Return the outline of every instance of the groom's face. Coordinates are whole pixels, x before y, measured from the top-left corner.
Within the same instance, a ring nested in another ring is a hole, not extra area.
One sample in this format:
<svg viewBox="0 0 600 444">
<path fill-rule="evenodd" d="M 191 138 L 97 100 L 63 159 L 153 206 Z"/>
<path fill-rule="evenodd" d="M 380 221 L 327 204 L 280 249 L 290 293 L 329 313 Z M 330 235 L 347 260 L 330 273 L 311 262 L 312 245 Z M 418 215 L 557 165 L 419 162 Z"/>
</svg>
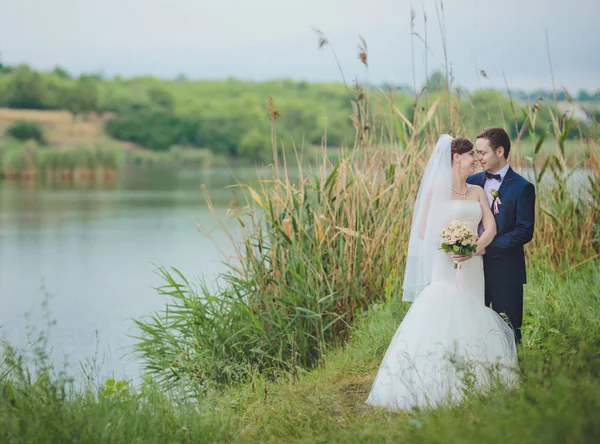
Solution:
<svg viewBox="0 0 600 444">
<path fill-rule="evenodd" d="M 478 155 L 478 159 L 483 170 L 484 171 L 488 171 L 494 173 L 502 167 L 504 162 L 504 153 L 501 147 L 494 151 L 491 146 L 489 140 L 482 138 L 476 140 L 475 148 Z"/>
</svg>

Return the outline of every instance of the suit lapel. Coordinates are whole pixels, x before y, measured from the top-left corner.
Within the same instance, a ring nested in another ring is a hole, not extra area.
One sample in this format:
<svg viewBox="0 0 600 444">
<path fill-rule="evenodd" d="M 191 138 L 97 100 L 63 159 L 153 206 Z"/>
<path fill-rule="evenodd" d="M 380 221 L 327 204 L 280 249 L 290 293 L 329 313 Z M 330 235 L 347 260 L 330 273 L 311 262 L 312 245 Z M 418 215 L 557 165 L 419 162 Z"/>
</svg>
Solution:
<svg viewBox="0 0 600 444">
<path fill-rule="evenodd" d="M 514 172 L 510 166 L 498 190 L 498 195 L 501 202 L 505 194 L 503 194 L 506 190 L 506 189 L 510 184 L 513 180 L 514 176 Z M 490 204 L 490 208 L 493 209 L 493 202 L 491 206 Z M 494 215 L 497 220 L 497 216 L 496 214 Z"/>
<path fill-rule="evenodd" d="M 514 173 L 513 169 L 510 166 L 498 190 L 498 193 L 500 197 L 501 200 L 502 198 L 502 193 L 506 188 L 511 183 L 513 179 Z"/>
</svg>

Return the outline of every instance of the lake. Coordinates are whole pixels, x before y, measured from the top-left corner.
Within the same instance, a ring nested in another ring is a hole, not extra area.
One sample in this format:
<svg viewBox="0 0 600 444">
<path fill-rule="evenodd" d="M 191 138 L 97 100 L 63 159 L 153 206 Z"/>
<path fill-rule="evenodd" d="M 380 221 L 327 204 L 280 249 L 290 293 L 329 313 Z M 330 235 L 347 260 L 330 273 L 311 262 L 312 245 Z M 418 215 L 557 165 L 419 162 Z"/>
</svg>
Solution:
<svg viewBox="0 0 600 444">
<path fill-rule="evenodd" d="M 152 289 L 162 283 L 155 271 L 157 266 L 174 266 L 183 272 L 191 282 L 203 277 L 212 283 L 225 267 L 215 243 L 197 230 L 200 222 L 226 254 L 234 250 L 206 205 L 201 186 L 205 185 L 218 212 L 223 215 L 234 194 L 225 186 L 242 181 L 256 182 L 256 171 L 252 169 L 202 168 L 187 169 L 161 168 L 145 169 L 128 167 L 122 171 L 117 183 L 109 187 L 81 189 L 66 186 L 54 188 L 30 187 L 20 184 L 0 183 L 0 335 L 14 345 L 23 346 L 28 342 L 28 327 L 44 330 L 48 324 L 41 305 L 49 294 L 48 311 L 56 324 L 50 327 L 48 340 L 56 363 L 67 362 L 78 371 L 78 363 L 97 356 L 102 365 L 98 376 L 139 378 L 140 367 L 129 352 L 135 340 L 129 337 L 137 332 L 131 320 L 148 315 L 164 307 L 165 300 Z M 231 220 L 225 223 L 235 229 L 236 223 Z"/>
</svg>

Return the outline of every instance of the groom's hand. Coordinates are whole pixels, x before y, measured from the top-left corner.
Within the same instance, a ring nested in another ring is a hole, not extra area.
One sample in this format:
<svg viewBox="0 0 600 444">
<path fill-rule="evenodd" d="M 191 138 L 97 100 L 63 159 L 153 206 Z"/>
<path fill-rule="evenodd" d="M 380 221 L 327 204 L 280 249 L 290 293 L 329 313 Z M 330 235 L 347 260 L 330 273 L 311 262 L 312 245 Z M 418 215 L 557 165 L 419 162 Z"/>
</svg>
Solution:
<svg viewBox="0 0 600 444">
<path fill-rule="evenodd" d="M 466 255 L 462 254 L 460 254 L 450 253 L 450 257 L 453 258 L 451 259 L 457 263 L 461 263 L 471 258 L 470 257 Z"/>
</svg>

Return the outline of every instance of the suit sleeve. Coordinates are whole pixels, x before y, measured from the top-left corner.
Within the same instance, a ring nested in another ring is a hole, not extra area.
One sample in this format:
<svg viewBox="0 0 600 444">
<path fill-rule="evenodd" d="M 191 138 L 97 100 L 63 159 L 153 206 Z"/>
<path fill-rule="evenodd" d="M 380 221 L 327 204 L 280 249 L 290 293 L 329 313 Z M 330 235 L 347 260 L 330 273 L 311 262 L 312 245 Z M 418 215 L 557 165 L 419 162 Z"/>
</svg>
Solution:
<svg viewBox="0 0 600 444">
<path fill-rule="evenodd" d="M 486 249 L 486 253 L 492 253 L 524 245 L 532 240 L 534 231 L 535 215 L 535 189 L 533 184 L 529 183 L 523 188 L 517 200 L 516 217 L 516 222 L 514 230 L 508 232 L 497 236 Z"/>
</svg>

